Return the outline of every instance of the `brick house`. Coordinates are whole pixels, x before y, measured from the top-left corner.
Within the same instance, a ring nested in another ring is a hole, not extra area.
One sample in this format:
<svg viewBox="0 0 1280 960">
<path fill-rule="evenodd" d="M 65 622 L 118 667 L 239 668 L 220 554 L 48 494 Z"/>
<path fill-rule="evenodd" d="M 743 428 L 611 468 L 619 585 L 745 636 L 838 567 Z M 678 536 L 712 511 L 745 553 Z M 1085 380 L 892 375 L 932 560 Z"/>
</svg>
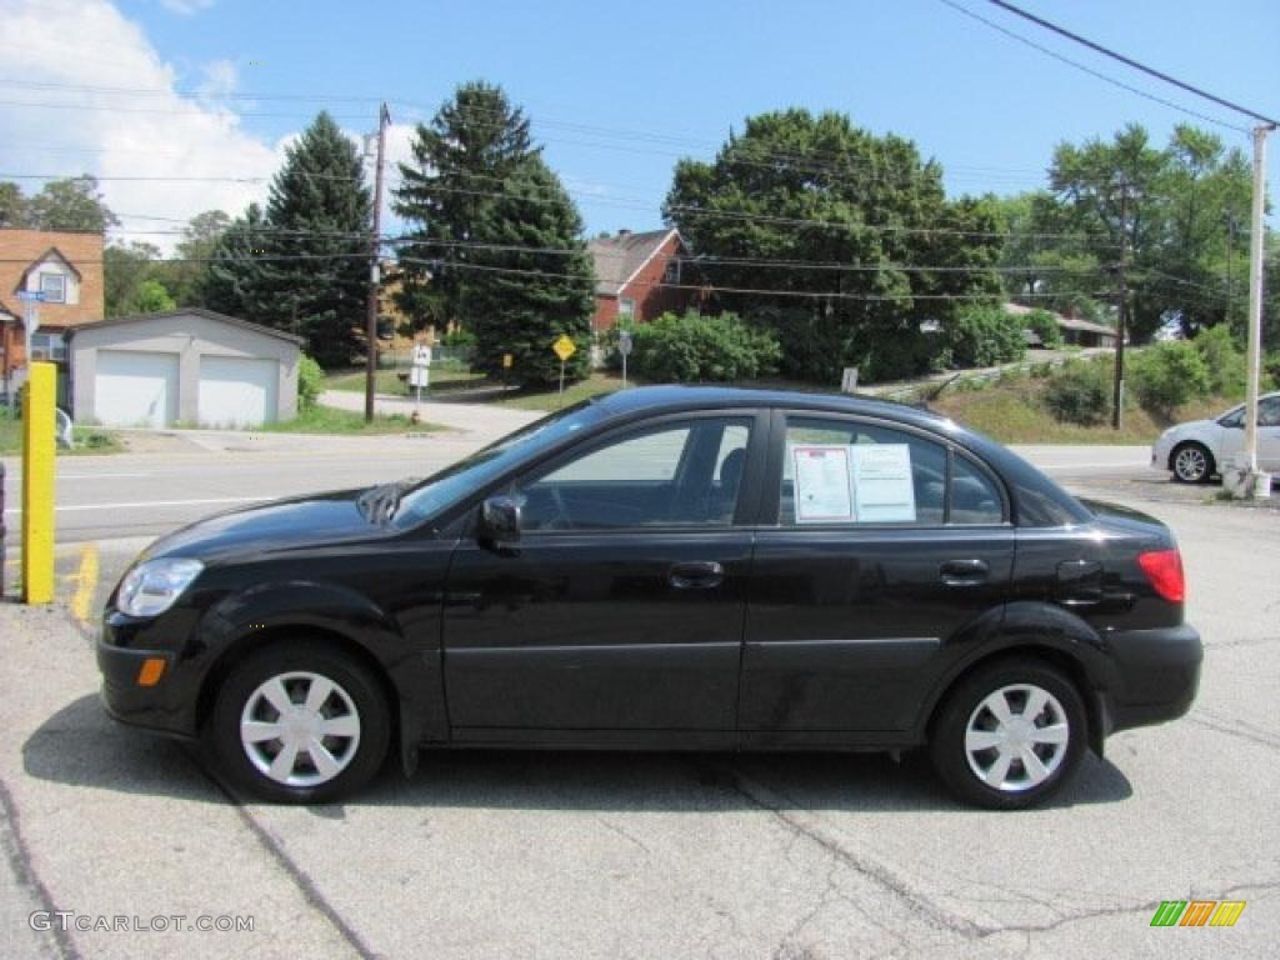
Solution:
<svg viewBox="0 0 1280 960">
<path fill-rule="evenodd" d="M 21 292 L 42 292 L 45 298 L 38 306 L 39 327 L 30 340 L 34 359 L 53 361 L 59 365 L 59 403 L 65 403 L 67 354 L 65 335 L 70 329 L 104 319 L 104 239 L 101 233 L 0 228 L 0 378 L 0 387 L 6 391 L 25 380 L 25 304 L 17 295 Z"/>
<path fill-rule="evenodd" d="M 596 281 L 596 307 L 592 322 L 592 330 L 598 332 L 610 329 L 628 316 L 635 323 L 645 323 L 668 311 L 682 312 L 697 299 L 696 290 L 672 289 L 666 285 L 690 285 L 687 246 L 675 229 L 637 233 L 622 229 L 615 235 L 595 238 L 589 241 L 588 248 L 593 259 Z"/>
</svg>

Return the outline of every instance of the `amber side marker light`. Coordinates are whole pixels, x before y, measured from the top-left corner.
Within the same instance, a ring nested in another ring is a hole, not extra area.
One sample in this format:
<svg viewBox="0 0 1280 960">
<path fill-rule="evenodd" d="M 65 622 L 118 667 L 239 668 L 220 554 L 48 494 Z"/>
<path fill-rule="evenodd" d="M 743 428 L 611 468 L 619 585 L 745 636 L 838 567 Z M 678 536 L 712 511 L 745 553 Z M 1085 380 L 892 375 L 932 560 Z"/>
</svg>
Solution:
<svg viewBox="0 0 1280 960">
<path fill-rule="evenodd" d="M 144 687 L 151 687 L 156 685 L 160 680 L 165 672 L 166 662 L 162 657 L 151 657 L 143 661 L 137 676 L 137 685 Z"/>
<path fill-rule="evenodd" d="M 1172 603 L 1184 603 L 1186 594 L 1184 573 L 1180 553 L 1177 549 L 1142 552 L 1137 559 L 1151 585 L 1158 595 Z"/>
</svg>

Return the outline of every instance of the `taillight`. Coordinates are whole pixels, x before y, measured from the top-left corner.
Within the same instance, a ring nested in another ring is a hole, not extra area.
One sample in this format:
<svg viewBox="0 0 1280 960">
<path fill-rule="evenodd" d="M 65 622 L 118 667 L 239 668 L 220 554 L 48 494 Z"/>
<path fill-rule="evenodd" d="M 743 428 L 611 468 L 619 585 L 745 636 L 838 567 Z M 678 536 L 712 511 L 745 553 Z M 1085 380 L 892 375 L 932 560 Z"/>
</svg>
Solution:
<svg viewBox="0 0 1280 960">
<path fill-rule="evenodd" d="M 1138 562 L 1156 593 L 1170 603 L 1183 603 L 1185 599 L 1185 578 L 1179 551 L 1175 548 L 1141 553 L 1138 557 Z"/>
</svg>

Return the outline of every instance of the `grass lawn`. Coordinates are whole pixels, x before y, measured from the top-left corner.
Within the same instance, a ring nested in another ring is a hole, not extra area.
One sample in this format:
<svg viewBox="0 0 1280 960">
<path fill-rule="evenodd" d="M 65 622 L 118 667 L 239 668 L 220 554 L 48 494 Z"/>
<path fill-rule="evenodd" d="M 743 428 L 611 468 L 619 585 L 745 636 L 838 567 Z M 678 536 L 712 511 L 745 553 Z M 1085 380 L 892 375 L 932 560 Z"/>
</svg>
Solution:
<svg viewBox="0 0 1280 960">
<path fill-rule="evenodd" d="M 1059 422 L 1047 410 L 1041 400 L 1047 381 L 1042 379 L 1019 378 L 1011 381 L 998 382 L 980 390 L 948 391 L 928 404 L 930 408 L 982 432 L 1003 443 L 1095 444 L 1145 445 L 1151 443 L 1171 424 L 1215 415 L 1229 408 L 1235 401 L 1218 397 L 1203 398 L 1192 402 L 1179 409 L 1169 422 L 1154 417 L 1135 403 L 1126 404 L 1120 431 L 1111 429 L 1109 415 L 1105 423 L 1088 427 Z"/>
<path fill-rule="evenodd" d="M 552 412 L 591 397 L 615 391 L 622 387 L 620 375 L 610 372 L 595 372 L 585 380 L 567 385 L 562 396 L 556 387 L 549 389 L 526 389 L 504 395 L 491 402 L 499 405 L 528 410 Z M 629 385 L 636 385 L 635 378 L 629 378 Z"/>
<path fill-rule="evenodd" d="M 58 448 L 57 452 L 59 456 L 93 455 L 117 453 L 126 449 L 118 434 L 101 428 L 75 426 L 74 430 L 75 446 L 69 450 Z M 22 426 L 20 420 L 11 417 L 7 411 L 0 411 L 0 455 L 16 455 L 22 452 Z"/>
<path fill-rule="evenodd" d="M 432 367 L 430 378 L 430 392 L 442 392 L 472 386 L 484 386 L 486 381 L 483 375 L 452 365 L 441 364 Z M 336 372 L 327 376 L 324 383 L 325 389 L 348 392 L 364 393 L 366 374 L 363 369 Z M 377 373 L 375 379 L 375 393 L 399 396 L 412 395 L 412 391 L 398 375 L 408 370 L 381 369 Z"/>
<path fill-rule="evenodd" d="M 266 424 L 257 429 L 267 432 L 284 433 L 373 435 L 378 434 L 427 433 L 445 429 L 439 425 L 426 422 L 413 423 L 408 416 L 400 415 L 377 415 L 372 422 L 366 422 L 362 413 L 317 406 L 302 413 L 292 421 Z"/>
</svg>

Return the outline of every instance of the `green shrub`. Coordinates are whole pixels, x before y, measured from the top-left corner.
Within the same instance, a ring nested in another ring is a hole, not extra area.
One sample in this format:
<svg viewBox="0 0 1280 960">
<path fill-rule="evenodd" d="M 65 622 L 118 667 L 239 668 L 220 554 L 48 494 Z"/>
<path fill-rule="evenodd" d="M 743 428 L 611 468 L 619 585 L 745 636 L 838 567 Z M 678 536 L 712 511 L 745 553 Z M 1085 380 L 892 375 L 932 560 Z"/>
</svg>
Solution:
<svg viewBox="0 0 1280 960">
<path fill-rule="evenodd" d="M 1023 324 L 1025 328 L 1036 334 L 1045 348 L 1053 349 L 1061 347 L 1064 342 L 1063 334 L 1053 314 L 1045 310 L 1034 310 L 1024 318 Z"/>
<path fill-rule="evenodd" d="M 1192 342 L 1205 364 L 1211 393 L 1232 398 L 1243 394 L 1246 374 L 1244 357 L 1237 346 L 1227 324 L 1220 325 L 1200 331 Z"/>
<path fill-rule="evenodd" d="M 973 306 L 962 310 L 950 320 L 945 331 L 946 340 L 951 351 L 954 365 L 958 367 L 984 367 L 1022 359 L 1026 349 L 1021 319 L 1006 313 L 1001 307 Z"/>
<path fill-rule="evenodd" d="M 447 347 L 466 348 L 473 347 L 476 342 L 476 338 L 474 334 L 469 331 L 461 329 L 456 329 L 445 334 L 440 341 L 441 345 Z"/>
<path fill-rule="evenodd" d="M 299 412 L 313 409 L 317 405 L 319 396 L 323 389 L 324 373 L 319 364 L 310 356 L 303 354 L 300 358 L 298 368 L 298 380 L 297 391 Z"/>
<path fill-rule="evenodd" d="M 1107 364 L 1071 361 L 1050 375 L 1043 398 L 1043 402 L 1051 414 L 1061 422 L 1090 426 L 1102 422 L 1110 408 L 1110 377 Z"/>
<path fill-rule="evenodd" d="M 654 382 L 677 382 L 734 381 L 754 378 L 774 372 L 781 358 L 781 348 L 773 334 L 750 327 L 733 314 L 702 316 L 692 313 L 679 316 L 668 313 L 654 321 L 636 328 L 631 362 L 637 374 Z"/>
<path fill-rule="evenodd" d="M 1148 411 L 1170 417 L 1175 409 L 1195 397 L 1208 395 L 1211 386 L 1209 370 L 1201 354 L 1193 344 L 1185 341 L 1171 341 L 1162 343 L 1136 354 L 1131 361 L 1128 379 L 1140 404 Z"/>
</svg>

